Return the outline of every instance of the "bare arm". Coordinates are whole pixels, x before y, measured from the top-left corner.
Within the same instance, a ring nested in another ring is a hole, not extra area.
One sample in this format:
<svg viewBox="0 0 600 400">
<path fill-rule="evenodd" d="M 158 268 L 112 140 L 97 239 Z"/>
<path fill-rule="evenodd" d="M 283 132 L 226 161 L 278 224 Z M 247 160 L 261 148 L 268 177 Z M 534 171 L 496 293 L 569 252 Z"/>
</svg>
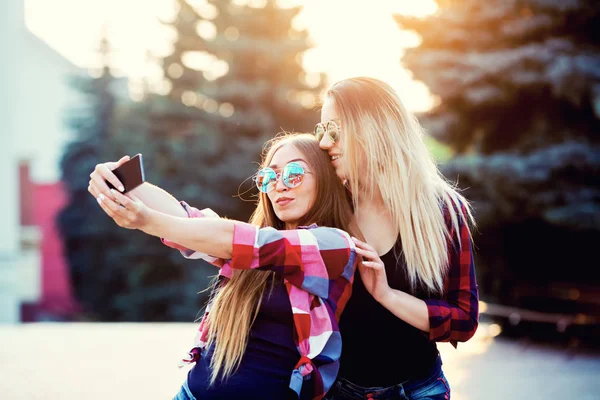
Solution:
<svg viewBox="0 0 600 400">
<path fill-rule="evenodd" d="M 423 300 L 404 292 L 390 288 L 388 295 L 380 300 L 380 303 L 387 309 L 399 318 L 420 330 L 426 332 L 430 332 L 430 324 L 427 304 Z"/>
<path fill-rule="evenodd" d="M 166 238 L 183 246 L 198 252 L 206 253 L 219 258 L 228 259 L 232 258 L 233 247 L 234 225 L 235 221 L 219 218 L 196 218 L 178 217 L 166 214 L 156 210 L 148 209 L 145 217 L 146 221 L 139 229 L 150 235 L 162 238 Z M 181 206 L 177 203 L 182 210 Z"/>
<path fill-rule="evenodd" d="M 229 269 L 256 269 L 278 271 L 295 286 L 325 299 L 329 298 L 329 293 L 332 287 L 340 289 L 337 285 L 330 286 L 330 280 L 344 277 L 351 284 L 356 264 L 355 250 L 347 233 L 335 228 L 319 227 L 308 229 L 284 230 L 280 231 L 270 227 L 260 228 L 243 222 L 219 218 L 184 218 L 168 215 L 149 208 L 138 198 L 131 194 L 123 195 L 115 191 L 116 203 L 108 197 L 99 202 L 104 211 L 120 226 L 131 229 L 138 229 L 150 235 L 166 239 L 190 250 L 207 254 L 225 260 Z M 339 299 L 341 293 L 333 293 L 334 298 Z M 224 267 L 222 263 L 212 263 L 218 267 Z"/>
<path fill-rule="evenodd" d="M 186 212 L 177 199 L 169 193 L 163 189 L 148 182 L 146 182 L 131 191 L 131 193 L 141 200 L 146 205 L 153 210 L 176 217 L 187 218 L 188 216 Z"/>
</svg>

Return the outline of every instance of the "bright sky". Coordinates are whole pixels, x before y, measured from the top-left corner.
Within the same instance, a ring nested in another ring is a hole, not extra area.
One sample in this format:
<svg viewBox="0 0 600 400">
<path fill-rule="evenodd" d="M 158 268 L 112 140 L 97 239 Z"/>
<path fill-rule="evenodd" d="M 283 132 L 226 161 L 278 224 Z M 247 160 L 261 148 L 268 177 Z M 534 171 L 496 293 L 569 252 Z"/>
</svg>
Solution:
<svg viewBox="0 0 600 400">
<path fill-rule="evenodd" d="M 435 0 L 279 0 L 282 6 L 303 4 L 304 8 L 294 23 L 296 27 L 307 28 L 316 47 L 305 53 L 304 66 L 308 72 L 326 72 L 330 83 L 348 77 L 361 75 L 375 77 L 386 81 L 398 90 L 407 107 L 414 111 L 423 111 L 431 106 L 432 100 L 425 86 L 412 80 L 410 73 L 402 68 L 400 64 L 403 48 L 414 45 L 419 41 L 415 35 L 400 31 L 392 17 L 392 13 L 422 16 L 436 11 Z M 156 69 L 149 68 L 146 59 L 146 53 L 148 49 L 156 56 L 165 55 L 169 50 L 169 41 L 157 20 L 157 16 L 168 19 L 173 13 L 172 0 L 25 0 L 27 24 L 30 30 L 74 63 L 83 67 L 93 67 L 98 61 L 95 52 L 104 23 L 107 27 L 108 35 L 114 49 L 113 64 L 125 74 L 134 78 L 157 75 Z M 262 0 L 235 0 L 239 3 L 250 2 L 260 4 Z M 191 0 L 190 2 L 201 5 L 204 0 Z"/>
</svg>

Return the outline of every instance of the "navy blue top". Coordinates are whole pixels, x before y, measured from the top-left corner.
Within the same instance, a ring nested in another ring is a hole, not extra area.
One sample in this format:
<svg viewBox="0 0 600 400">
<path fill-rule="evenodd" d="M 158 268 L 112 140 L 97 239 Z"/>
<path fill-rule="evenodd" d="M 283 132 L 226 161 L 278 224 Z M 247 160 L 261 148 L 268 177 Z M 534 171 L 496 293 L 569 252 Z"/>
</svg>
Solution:
<svg viewBox="0 0 600 400">
<path fill-rule="evenodd" d="M 258 314 L 251 328 L 248 343 L 239 368 L 230 376 L 226 382 L 222 382 L 218 379 L 211 387 L 207 386 L 210 379 L 210 363 L 214 350 L 214 345 L 204 351 L 199 359 L 188 374 L 188 385 L 195 398 L 204 400 L 231 399 L 243 399 L 247 400 L 256 399 L 295 399 L 295 394 L 289 387 L 290 377 L 295 366 L 301 357 L 294 342 L 294 324 L 289 297 L 285 286 L 280 281 L 270 290 L 270 284 L 267 285 Z M 312 382 L 304 382 L 302 397 L 312 392 Z"/>
</svg>

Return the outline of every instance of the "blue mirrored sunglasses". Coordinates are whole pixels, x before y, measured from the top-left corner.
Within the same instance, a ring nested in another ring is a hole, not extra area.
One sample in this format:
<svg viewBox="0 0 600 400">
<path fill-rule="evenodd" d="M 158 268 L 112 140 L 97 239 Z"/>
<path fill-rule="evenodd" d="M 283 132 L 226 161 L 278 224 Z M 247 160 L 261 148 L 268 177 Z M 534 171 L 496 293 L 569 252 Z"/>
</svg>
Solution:
<svg viewBox="0 0 600 400">
<path fill-rule="evenodd" d="M 290 162 L 284 166 L 282 170 L 278 173 L 270 167 L 267 167 L 260 169 L 254 178 L 257 188 L 264 193 L 268 193 L 275 189 L 277 184 L 277 180 L 281 177 L 285 186 L 289 188 L 295 188 L 301 185 L 303 181 L 305 173 L 308 173 L 298 162 Z"/>
</svg>

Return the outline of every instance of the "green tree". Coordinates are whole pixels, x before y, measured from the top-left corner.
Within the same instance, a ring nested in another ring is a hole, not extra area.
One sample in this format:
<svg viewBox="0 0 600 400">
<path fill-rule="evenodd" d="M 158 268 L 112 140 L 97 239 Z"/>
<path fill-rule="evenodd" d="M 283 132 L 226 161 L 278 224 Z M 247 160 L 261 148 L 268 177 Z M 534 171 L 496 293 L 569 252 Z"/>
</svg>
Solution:
<svg viewBox="0 0 600 400">
<path fill-rule="evenodd" d="M 71 279 L 76 297 L 86 310 L 102 316 L 111 315 L 111 306 L 105 302 L 105 294 L 121 286 L 121 277 L 104 268 L 107 261 L 106 248 L 117 244 L 113 228 L 87 190 L 90 173 L 106 154 L 114 117 L 115 99 L 110 86 L 115 82 L 108 66 L 110 51 L 107 40 L 103 37 L 99 51 L 103 59 L 102 72 L 98 78 L 76 76 L 72 78 L 72 83 L 89 101 L 73 108 L 68 115 L 68 125 L 76 134 L 76 139 L 68 145 L 61 159 L 62 180 L 68 196 L 68 202 L 57 217 L 57 223 L 64 242 L 65 253 L 70 267 Z"/>
<path fill-rule="evenodd" d="M 423 117 L 423 122 L 430 134 L 443 143 L 450 145 L 457 156 L 442 166 L 445 175 L 458 182 L 474 205 L 480 233 L 476 237 L 478 275 L 483 295 L 487 299 L 513 305 L 557 312 L 592 312 L 591 291 L 600 276 L 595 265 L 595 244 L 600 240 L 600 49 L 600 3 L 586 0 L 561 1 L 557 0 L 496 0 L 485 2 L 466 0 L 461 2 L 439 1 L 440 8 L 436 14 L 424 19 L 396 16 L 401 28 L 415 30 L 423 40 L 418 47 L 407 50 L 403 62 L 440 100 L 438 105 Z"/>
<path fill-rule="evenodd" d="M 211 122 L 204 111 L 182 105 L 182 92 L 196 91 L 202 82 L 201 72 L 190 71 L 181 82 L 175 80 L 169 93 L 165 95 L 147 93 L 143 102 L 116 101 L 112 91 L 116 80 L 111 76 L 109 67 L 110 49 L 105 38 L 100 50 L 104 67 L 100 78 L 85 78 L 77 80 L 77 86 L 87 97 L 88 101 L 81 106 L 74 107 L 69 116 L 69 123 L 78 138 L 68 146 L 62 161 L 63 180 L 68 191 L 69 202 L 58 218 L 71 270 L 76 294 L 91 318 L 110 321 L 191 321 L 204 304 L 207 294 L 200 292 L 207 287 L 210 277 L 216 270 L 202 261 L 189 261 L 182 258 L 177 252 L 162 245 L 158 239 L 139 232 L 120 228 L 104 214 L 87 191 L 89 175 L 97 163 L 120 158 L 124 154 L 133 155 L 138 152 L 143 153 L 147 180 L 195 204 L 204 204 L 200 200 L 207 191 L 194 186 L 198 161 L 207 152 L 204 139 L 215 134 L 204 131 Z M 194 26 L 195 20 L 185 13 L 186 8 L 181 8 L 183 17 L 174 19 L 178 39 L 173 54 L 182 54 L 180 47 L 200 39 L 186 23 Z M 165 70 L 175 58 L 172 54 L 165 64 Z"/>
<path fill-rule="evenodd" d="M 115 159 L 124 153 L 132 155 L 138 152 L 143 154 L 147 180 L 171 193 L 176 197 L 200 208 L 210 207 L 220 213 L 222 208 L 234 208 L 238 200 L 229 195 L 231 188 L 226 192 L 213 182 L 219 182 L 219 176 L 211 168 L 220 158 L 220 134 L 218 127 L 219 116 L 202 106 L 203 92 L 206 81 L 201 70 L 191 68 L 185 60 L 191 55 L 205 50 L 204 41 L 197 33 L 197 25 L 203 20 L 185 0 L 177 0 L 178 11 L 172 21 L 162 21 L 166 29 L 171 29 L 174 38 L 172 53 L 158 60 L 163 72 L 163 85 L 158 94 L 147 90 L 142 103 L 129 105 L 120 124 L 120 133 L 114 144 L 121 153 L 114 155 Z M 131 315 L 126 319 L 191 321 L 206 302 L 208 292 L 202 291 L 208 287 L 210 277 L 218 271 L 202 260 L 193 261 L 184 259 L 178 252 L 161 245 L 157 238 L 137 234 L 128 238 L 128 245 L 122 248 L 121 258 L 129 259 L 134 268 L 128 276 L 129 290 L 114 299 L 120 307 L 127 307 Z"/>
<path fill-rule="evenodd" d="M 229 177 L 223 181 L 226 187 L 238 187 L 242 181 L 239 193 L 254 193 L 251 180 L 246 179 L 254 173 L 264 142 L 283 130 L 311 132 L 319 117 L 313 109 L 324 83 L 323 74 L 312 78 L 302 69 L 302 54 L 311 47 L 308 32 L 292 28 L 292 21 L 302 7 L 279 8 L 274 0 L 267 0 L 263 7 L 240 6 L 229 0 L 208 0 L 215 10 L 211 21 L 217 33 L 206 44 L 209 52 L 226 64 L 227 73 L 210 82 L 206 87 L 206 95 L 219 103 L 221 112 L 227 116 L 222 119 L 219 130 L 223 136 L 224 147 L 221 168 Z M 236 216 L 247 220 L 254 206 L 255 201 L 246 201 L 243 206 L 238 202 Z M 252 195 L 244 194 L 241 199 L 252 200 Z"/>
<path fill-rule="evenodd" d="M 70 145 L 63 158 L 63 178 L 69 191 L 69 204 L 59 217 L 78 297 L 94 318 L 112 321 L 191 321 L 206 302 L 209 278 L 218 271 L 203 261 L 184 260 L 178 252 L 161 245 L 159 240 L 136 231 L 119 228 L 102 211 L 87 192 L 89 174 L 98 162 L 118 159 L 124 154 L 143 153 L 147 180 L 197 208 L 211 208 L 223 216 L 247 221 L 255 205 L 256 190 L 248 178 L 254 174 L 264 141 L 281 130 L 311 130 L 318 116 L 309 108 L 316 99 L 322 84 L 309 85 L 300 64 L 302 52 L 308 48 L 306 32 L 297 32 L 291 28 L 291 21 L 299 9 L 278 9 L 272 1 L 262 8 L 241 7 L 224 0 L 210 2 L 212 16 L 194 2 L 177 0 L 178 11 L 173 21 L 161 21 L 174 39 L 172 53 L 156 61 L 162 68 L 162 85 L 148 82 L 140 102 L 116 102 L 110 88 L 115 82 L 106 65 L 102 78 L 87 79 L 79 85 L 88 94 L 87 113 L 75 108 L 69 122 L 77 134 L 77 140 Z M 206 35 L 206 26 L 214 28 L 215 35 Z M 102 52 L 107 59 L 110 51 L 106 45 Z"/>
</svg>

